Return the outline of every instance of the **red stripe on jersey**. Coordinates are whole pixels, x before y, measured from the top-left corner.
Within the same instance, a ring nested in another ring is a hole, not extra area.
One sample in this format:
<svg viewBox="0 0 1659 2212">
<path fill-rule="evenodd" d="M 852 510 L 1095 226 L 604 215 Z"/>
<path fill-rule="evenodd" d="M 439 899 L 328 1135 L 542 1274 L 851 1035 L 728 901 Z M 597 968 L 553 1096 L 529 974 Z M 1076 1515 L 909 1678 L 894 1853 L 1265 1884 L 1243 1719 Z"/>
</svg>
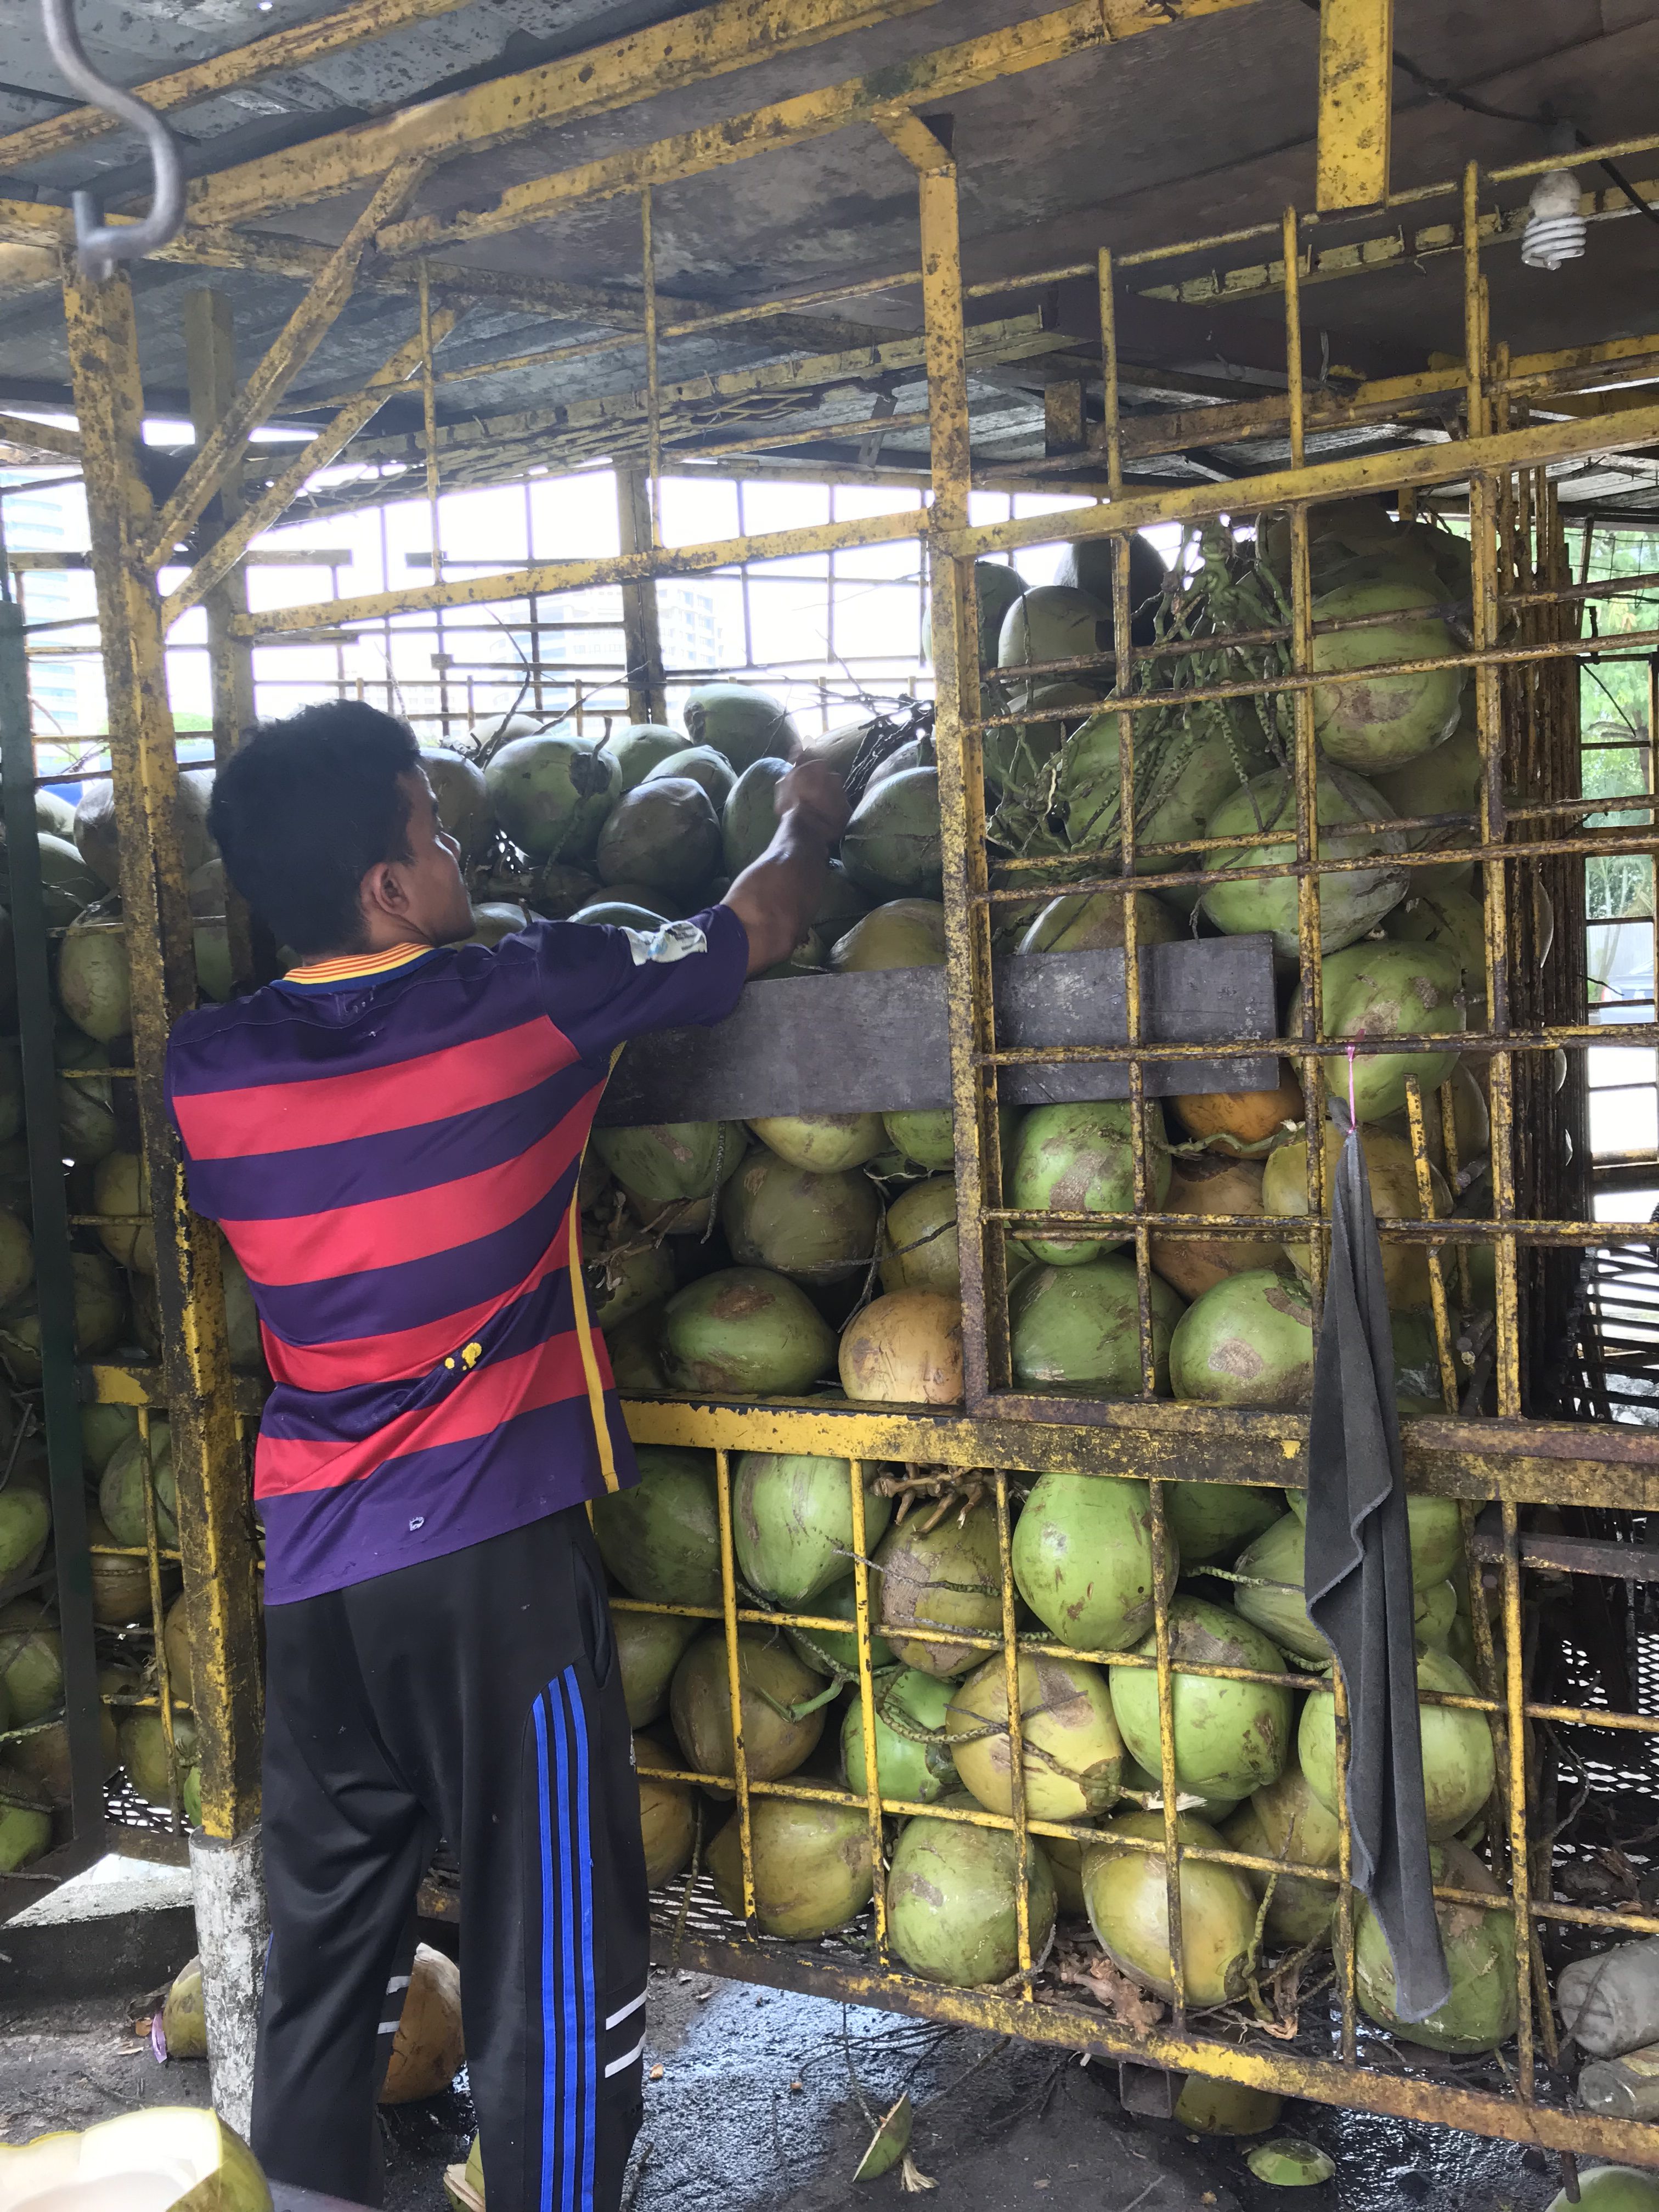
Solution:
<svg viewBox="0 0 1659 2212">
<path fill-rule="evenodd" d="M 222 1226 L 250 1279 L 261 1285 L 288 1287 L 407 1264 L 461 1248 L 504 1229 L 529 1212 L 579 1156 L 586 1136 L 586 1101 L 541 1140 L 514 1158 L 471 1176 L 392 1197 L 309 1214 L 265 1220 L 222 1220 Z"/>
<path fill-rule="evenodd" d="M 255 1496 L 264 1498 L 335 1488 L 365 1479 L 386 1462 L 410 1453 L 480 1438 L 525 1413 L 585 1395 L 586 1387 L 578 1335 L 574 1329 L 508 1359 L 478 1366 L 437 1405 L 416 1409 L 387 1423 L 367 1439 L 343 1444 L 321 1440 L 274 1437 L 262 1431 L 256 1448 Z"/>
<path fill-rule="evenodd" d="M 418 1126 L 504 1102 L 568 1066 L 577 1057 L 574 1047 L 550 1020 L 540 1018 L 489 1036 L 370 1070 L 229 1090 L 198 1092 L 174 1091 L 172 1103 L 187 1152 L 198 1160 L 226 1159 L 331 1145 Z"/>
<path fill-rule="evenodd" d="M 548 1254 L 527 1278 L 499 1297 L 407 1330 L 310 1346 L 291 1344 L 262 1328 L 266 1359 L 275 1382 L 308 1392 L 319 1393 L 412 1378 L 430 1370 L 442 1358 L 477 1334 L 495 1316 L 541 1284 L 549 1275 L 563 1270 L 568 1263 L 569 1215 L 567 1211 Z"/>
</svg>

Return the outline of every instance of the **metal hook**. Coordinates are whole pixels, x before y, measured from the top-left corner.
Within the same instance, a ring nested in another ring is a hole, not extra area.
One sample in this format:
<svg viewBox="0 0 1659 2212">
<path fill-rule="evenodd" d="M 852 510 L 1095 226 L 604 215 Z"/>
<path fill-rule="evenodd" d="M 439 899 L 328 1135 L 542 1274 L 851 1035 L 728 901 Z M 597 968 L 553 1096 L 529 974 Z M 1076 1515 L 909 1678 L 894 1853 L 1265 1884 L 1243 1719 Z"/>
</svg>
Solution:
<svg viewBox="0 0 1659 2212">
<path fill-rule="evenodd" d="M 143 258 L 169 243 L 181 228 L 185 209 L 185 180 L 178 141 L 157 113 L 130 93 L 105 81 L 94 70 L 82 45 L 74 15 L 75 0 L 40 0 L 43 24 L 51 53 L 64 81 L 86 100 L 140 131 L 149 148 L 153 173 L 150 211 L 138 222 L 113 228 L 102 225 L 100 197 L 90 190 L 74 192 L 72 199 L 80 269 L 89 282 L 101 282 L 112 276 L 119 263 Z"/>
</svg>

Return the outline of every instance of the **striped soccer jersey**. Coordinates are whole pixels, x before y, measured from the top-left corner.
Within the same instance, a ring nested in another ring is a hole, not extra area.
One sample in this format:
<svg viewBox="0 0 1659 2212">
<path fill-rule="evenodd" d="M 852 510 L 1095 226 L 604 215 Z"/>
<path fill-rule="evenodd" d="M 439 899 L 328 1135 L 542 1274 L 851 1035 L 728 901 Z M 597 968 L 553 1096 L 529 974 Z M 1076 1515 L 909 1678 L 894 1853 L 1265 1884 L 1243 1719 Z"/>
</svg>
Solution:
<svg viewBox="0 0 1659 2212">
<path fill-rule="evenodd" d="M 295 1601 L 474 1544 L 636 1479 L 600 1333 L 590 1324 L 580 1273 L 576 1183 L 588 1133 L 617 1048 L 643 1031 L 722 1019 L 735 1006 L 747 973 L 747 933 L 731 909 L 717 906 L 651 942 L 631 932 L 584 924 L 543 922 L 489 947 L 418 947 L 300 969 L 246 998 L 195 1011 L 174 1027 L 167 1057 L 167 1098 L 185 1151 L 191 1206 L 220 1224 L 250 1279 L 275 1387 L 264 1407 L 255 1458 L 254 1498 L 266 1532 L 266 1602 Z"/>
</svg>

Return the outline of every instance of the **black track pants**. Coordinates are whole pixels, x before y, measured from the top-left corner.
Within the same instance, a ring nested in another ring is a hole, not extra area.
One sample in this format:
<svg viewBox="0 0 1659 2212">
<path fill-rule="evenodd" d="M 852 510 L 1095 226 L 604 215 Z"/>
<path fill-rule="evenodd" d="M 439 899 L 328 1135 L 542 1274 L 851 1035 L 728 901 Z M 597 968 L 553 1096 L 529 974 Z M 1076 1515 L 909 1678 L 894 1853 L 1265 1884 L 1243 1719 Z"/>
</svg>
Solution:
<svg viewBox="0 0 1659 2212">
<path fill-rule="evenodd" d="M 599 1567 L 584 1510 L 577 1507 L 495 1540 L 323 1596 L 270 1608 L 264 1797 L 265 1871 L 273 1930 L 260 2019 L 252 2144 L 272 2179 L 368 2203 L 380 2202 L 379 2134 L 374 2112 L 413 1952 L 415 1892 L 441 1835 L 462 1861 L 462 1984 L 469 2075 L 480 2123 L 489 2212 L 614 2212 L 640 2113 L 647 1932 L 643 1853 L 631 1741 Z"/>
</svg>

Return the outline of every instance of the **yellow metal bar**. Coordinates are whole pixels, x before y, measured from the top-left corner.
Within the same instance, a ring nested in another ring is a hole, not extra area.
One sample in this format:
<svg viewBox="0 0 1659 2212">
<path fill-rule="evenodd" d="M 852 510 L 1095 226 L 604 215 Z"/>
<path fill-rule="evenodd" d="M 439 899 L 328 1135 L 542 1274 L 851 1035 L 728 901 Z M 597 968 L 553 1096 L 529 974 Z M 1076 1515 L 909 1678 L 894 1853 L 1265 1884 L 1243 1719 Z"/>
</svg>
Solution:
<svg viewBox="0 0 1659 2212">
<path fill-rule="evenodd" d="M 662 401 L 658 335 L 658 319 L 653 191 L 648 185 L 641 191 L 642 290 L 647 368 L 647 486 L 651 548 L 660 546 L 659 486 L 662 441 Z"/>
<path fill-rule="evenodd" d="M 212 580 L 218 587 L 205 592 L 216 768 L 224 765 L 255 718 L 252 647 L 231 634 L 230 621 L 247 610 L 246 576 L 222 572 Z M 233 311 L 228 295 L 216 290 L 196 289 L 186 295 L 185 307 L 186 356 L 193 433 L 198 450 L 234 404 L 236 371 Z M 253 977 L 250 916 L 245 902 L 227 878 L 224 884 L 227 939 L 233 978 L 240 988 L 251 986 Z M 240 468 L 233 465 L 208 514 L 223 537 L 240 525 Z"/>
<path fill-rule="evenodd" d="M 1514 1504 L 1503 1504 L 1503 1607 L 1505 1640 L 1508 1750 L 1507 1811 L 1510 1887 L 1515 1906 L 1516 1990 L 1518 2002 L 1517 2068 L 1521 2098 L 1530 2106 L 1534 2087 L 1534 2024 L 1532 2002 L 1532 1960 L 1531 1861 L 1527 1828 L 1528 1789 L 1524 1663 L 1517 1516 Z M 1478 1586 L 1472 1590 L 1472 1605 L 1485 1607 Z"/>
<path fill-rule="evenodd" d="M 1109 500 L 1117 500 L 1122 494 L 1123 432 L 1121 419 L 1120 368 L 1117 340 L 1115 274 L 1110 250 L 1103 246 L 1099 252 L 1097 278 L 1102 332 L 1103 432 L 1107 457 Z"/>
<path fill-rule="evenodd" d="M 151 1455 L 149 1414 L 147 1408 L 139 1410 L 138 1431 L 141 1445 L 141 1478 L 150 1609 L 161 1716 L 167 1771 L 168 1818 L 175 1833 L 182 1825 L 182 1791 L 168 1658 L 164 1632 L 166 1609 L 163 1595 L 161 1551 L 159 1536 L 154 1467 Z"/>
<path fill-rule="evenodd" d="M 155 525 L 144 551 L 150 567 L 159 567 L 198 520 L 229 469 L 237 462 L 250 432 L 263 422 L 335 321 L 350 295 L 357 268 L 376 229 L 409 197 L 423 173 L 422 164 L 401 161 L 383 180 L 243 387 L 237 400 L 197 454 Z"/>
<path fill-rule="evenodd" d="M 1030 1846 L 1024 1774 L 1024 1742 L 1019 1675 L 1020 1665 L 1011 1547 L 1011 1521 L 1006 1472 L 998 1469 L 994 1479 L 1001 1620 L 1000 1623 L 1007 1731 L 1012 1825 L 1014 1839 L 1014 1893 L 1018 1972 L 1022 1978 L 1018 1996 L 1026 2004 L 1035 2001 L 1029 1889 Z"/>
<path fill-rule="evenodd" d="M 163 1062 L 170 1019 L 194 1001 L 193 941 L 176 823 L 177 766 L 157 605 L 139 550 L 150 506 L 136 467 L 143 410 L 130 284 L 124 272 L 94 288 L 69 275 L 64 289 L 71 370 L 84 447 L 89 524 L 105 662 L 123 908 L 131 975 L 134 1083 L 155 1206 L 157 1281 L 163 1325 L 162 1370 L 171 1425 L 181 1548 L 196 1644 L 195 1708 L 202 1751 L 203 1827 L 225 1839 L 243 1833 L 258 1813 L 258 1677 L 255 1582 L 215 1231 L 188 1212 L 177 1145 L 163 1094 Z"/>
<path fill-rule="evenodd" d="M 1173 1682 L 1170 1664 L 1169 1609 L 1177 1565 L 1171 1561 L 1163 1480 L 1154 1477 L 1148 1482 L 1153 1563 L 1154 1620 L 1160 1753 L 1158 1784 L 1162 1802 L 1168 1946 L 1173 1991 L 1172 2023 L 1177 2035 L 1185 2029 L 1184 1935 L 1180 1881 L 1181 1844 L 1179 1838 L 1177 1806 L 1179 1785 L 1175 1752 Z"/>
<path fill-rule="evenodd" d="M 1148 31 L 1249 4 L 1251 0 L 1078 0 L 1078 3 L 754 111 L 511 187 L 489 207 L 389 225 L 377 242 L 384 252 L 398 255 L 493 235 L 540 221 L 577 204 L 681 180 L 762 154 L 799 145 L 876 117 L 880 111 L 950 99 L 987 83 Z M 201 203 L 208 220 L 228 221 L 209 197 Z M 288 155 L 271 160 L 297 167 Z"/>
<path fill-rule="evenodd" d="M 1448 1413 L 1455 1413 L 1457 1402 L 1456 1375 L 1442 1254 L 1438 1246 L 1430 1246 L 1426 1255 L 1431 1295 L 1431 1304 L 1443 1404 Z M 1426 1127 L 1420 1081 L 1414 1073 L 1406 1079 L 1407 1107 L 1419 1209 L 1425 1222 L 1437 1218 L 1437 1206 L 1427 1149 Z"/>
<path fill-rule="evenodd" d="M 396 160 L 462 152 L 474 154 L 546 125 L 570 124 L 871 27 L 933 5 L 933 0 L 717 0 L 717 3 L 608 42 L 231 168 L 192 187 L 190 220 L 206 224 L 237 224 L 348 191 L 380 175 Z"/>
<path fill-rule="evenodd" d="M 311 478 L 330 465 L 371 417 L 420 367 L 424 343 L 419 335 L 398 349 L 382 367 L 362 395 L 349 403 L 213 543 L 162 603 L 162 620 L 167 628 L 211 592 L 216 584 L 237 567 L 254 538 L 274 527 Z M 440 310 L 431 319 L 431 343 L 441 343 L 459 319 L 453 310 Z M 246 603 L 235 611 L 246 617 Z M 309 560 L 320 562 L 321 555 L 312 555 Z"/>
<path fill-rule="evenodd" d="M 878 1762 L 878 1743 L 871 1651 L 872 1631 L 868 1540 L 865 1501 L 866 1463 L 856 1456 L 849 1460 L 850 1513 L 858 1662 L 858 1687 L 866 1773 L 866 1792 L 872 1869 L 872 1905 L 877 1957 L 884 1967 L 888 1964 L 883 1802 Z"/>
<path fill-rule="evenodd" d="M 441 582 L 262 612 L 246 617 L 237 631 L 263 640 L 294 631 L 343 628 L 382 617 L 435 608 L 483 605 L 654 576 L 690 575 L 750 562 L 916 538 L 924 521 L 912 507 L 899 514 L 765 533 L 708 544 L 591 560 L 549 562 L 477 576 L 452 576 Z"/>
<path fill-rule="evenodd" d="M 1390 149 L 1394 0 L 1322 0 L 1320 29 L 1316 203 L 1322 211 L 1366 207 L 1382 202 L 1388 196 Z"/>
<path fill-rule="evenodd" d="M 1322 502 L 1371 493 L 1462 483 L 1474 468 L 1494 472 L 1635 449 L 1659 440 L 1659 404 L 1595 422 L 1537 423 L 1513 432 L 1391 453 L 1310 464 L 1303 470 L 1275 471 L 1249 478 L 1251 510 Z M 1079 509 L 1065 515 L 1065 535 L 1071 540 L 1170 521 L 1200 521 L 1237 512 L 1240 495 L 1236 483 L 1131 495 L 1098 510 Z M 1018 518 L 947 533 L 941 542 L 949 551 L 976 556 L 1054 540 L 1056 525 L 1053 514 Z"/>
<path fill-rule="evenodd" d="M 355 3 L 328 15 L 285 28 L 135 87 L 135 95 L 157 112 L 175 111 L 379 39 L 400 27 L 456 12 L 469 0 L 355 0 Z M 0 137 L 0 172 L 15 173 L 32 163 L 56 158 L 121 128 L 118 119 L 100 108 L 77 107 Z"/>
<path fill-rule="evenodd" d="M 32 421 L 27 418 L 0 412 L 0 441 L 35 448 L 46 454 L 78 461 L 82 453 L 79 433 L 67 427 Z"/>
<path fill-rule="evenodd" d="M 753 1933 L 756 1907 L 748 1770 L 743 1725 L 739 1634 L 737 1617 L 735 1559 L 733 1550 L 730 1455 L 725 1449 L 716 1449 L 715 1459 L 724 1625 L 733 1759 L 733 1783 L 739 1832 L 743 1917 L 746 1927 Z"/>
<path fill-rule="evenodd" d="M 635 723 L 665 724 L 667 713 L 664 680 L 658 600 L 654 580 L 646 579 L 623 583 L 621 595 L 629 715 Z M 618 468 L 616 472 L 620 550 L 624 557 L 649 553 L 653 544 L 653 506 L 647 479 L 637 468 Z"/>
</svg>

